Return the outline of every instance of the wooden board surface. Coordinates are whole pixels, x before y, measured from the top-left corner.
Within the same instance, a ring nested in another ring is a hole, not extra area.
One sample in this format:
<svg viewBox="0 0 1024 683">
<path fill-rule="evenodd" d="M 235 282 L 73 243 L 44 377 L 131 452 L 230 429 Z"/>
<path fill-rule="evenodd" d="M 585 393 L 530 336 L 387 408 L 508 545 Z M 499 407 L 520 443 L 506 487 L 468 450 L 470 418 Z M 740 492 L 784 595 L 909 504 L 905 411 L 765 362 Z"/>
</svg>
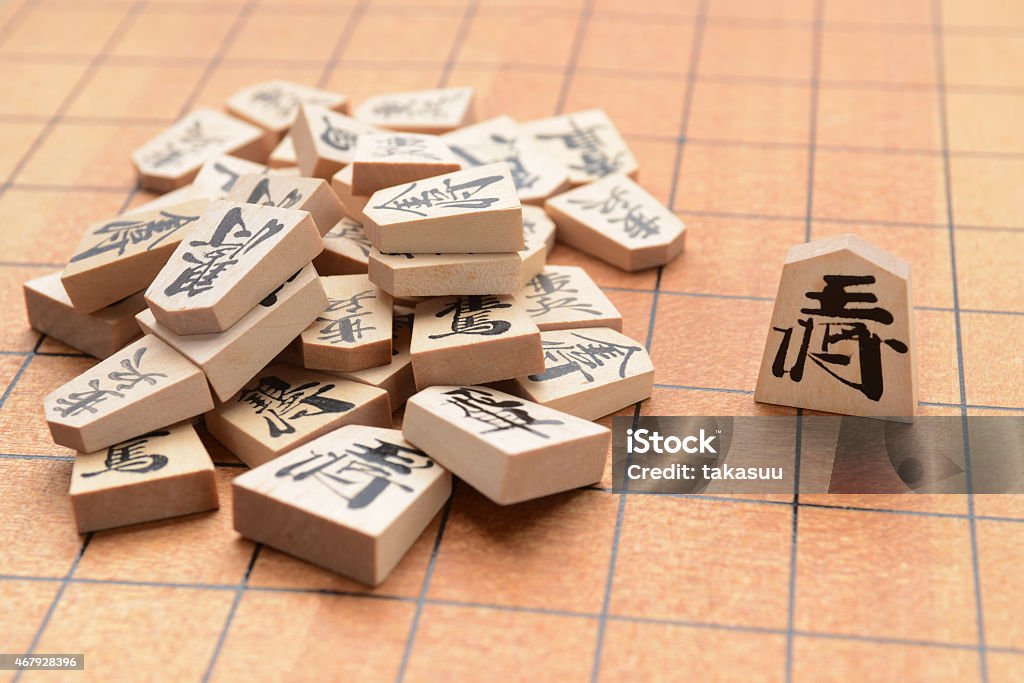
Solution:
<svg viewBox="0 0 1024 683">
<path fill-rule="evenodd" d="M 230 481 L 244 469 L 209 439 L 223 503 L 221 511 L 121 530 L 77 535 L 67 494 L 72 452 L 52 445 L 42 416 L 41 397 L 94 363 L 26 327 L 20 285 L 63 266 L 86 225 L 153 197 L 135 189 L 129 152 L 196 105 L 220 108 L 232 92 L 253 83 L 281 77 L 347 94 L 354 107 L 378 92 L 475 85 L 481 119 L 506 113 L 523 120 L 603 106 L 640 162 L 639 182 L 688 224 L 685 255 L 664 269 L 627 274 L 559 245 L 551 262 L 584 266 L 625 316 L 624 333 L 648 345 L 657 370 L 654 395 L 641 414 L 792 414 L 754 403 L 752 395 L 779 274 L 789 245 L 852 231 L 909 261 L 914 269 L 922 414 L 1024 413 L 1020 255 L 1024 249 L 1024 133 L 1024 10 L 1000 0 L 918 0 L 903 2 L 730 0 L 503 2 L 469 0 L 282 3 L 276 0 L 210 2 L 11 0 L 0 7 L 0 206 L 9 218 L 0 229 L 0 442 L 0 602 L 0 652 L 86 652 L 86 671 L 74 680 L 335 678 L 339 680 L 618 680 L 733 677 L 739 680 L 1021 680 L 1024 676 L 1024 498 L 1003 496 L 695 498 L 611 494 L 609 472 L 599 486 L 508 508 L 495 506 L 463 484 L 387 582 L 372 591 L 240 538 L 230 528 Z"/>
</svg>

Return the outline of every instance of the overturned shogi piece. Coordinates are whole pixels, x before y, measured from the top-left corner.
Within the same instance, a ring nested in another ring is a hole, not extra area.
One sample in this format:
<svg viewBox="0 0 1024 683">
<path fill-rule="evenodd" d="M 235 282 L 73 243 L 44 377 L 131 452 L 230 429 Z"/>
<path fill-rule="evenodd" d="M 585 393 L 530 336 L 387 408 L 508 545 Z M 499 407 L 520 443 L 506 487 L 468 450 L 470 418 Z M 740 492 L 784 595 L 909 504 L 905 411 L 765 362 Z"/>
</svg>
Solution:
<svg viewBox="0 0 1024 683">
<path fill-rule="evenodd" d="M 369 256 L 373 247 L 366 237 L 361 224 L 346 216 L 336 223 L 323 237 L 324 250 L 312 261 L 318 273 L 325 276 L 367 273 Z"/>
<path fill-rule="evenodd" d="M 352 163 L 352 190 L 355 195 L 370 196 L 378 190 L 460 170 L 462 165 L 444 142 L 438 136 L 409 133 L 382 132 L 362 135 L 358 139 Z"/>
<path fill-rule="evenodd" d="M 241 202 L 309 212 L 321 235 L 327 233 L 344 215 L 343 207 L 326 180 L 316 178 L 296 177 L 278 174 L 252 174 L 240 177 L 226 197 L 228 201 Z"/>
<path fill-rule="evenodd" d="M 208 384 L 201 370 L 160 339 L 152 335 L 145 335 L 49 394 L 44 400 L 45 414 L 54 442 L 82 452 L 90 452 L 105 448 L 132 437 L 196 416 L 212 408 L 213 403 Z"/>
<path fill-rule="evenodd" d="M 549 199 L 544 207 L 557 224 L 557 239 L 624 270 L 635 271 L 665 265 L 683 252 L 686 227 L 678 217 L 627 176 L 615 174 Z"/>
<path fill-rule="evenodd" d="M 856 416 L 911 419 L 917 412 L 918 390 L 910 268 L 905 261 L 853 235 L 841 235 L 794 246 L 789 250 L 782 273 L 754 394 L 755 401 Z"/>
<path fill-rule="evenodd" d="M 286 134 L 271 152 L 266 163 L 270 168 L 283 169 L 297 167 L 298 163 L 293 140 L 291 134 Z"/>
<path fill-rule="evenodd" d="M 590 327 L 609 327 L 621 332 L 623 322 L 621 314 L 582 267 L 547 265 L 544 270 L 527 283 L 515 296 L 522 308 L 542 331 Z"/>
<path fill-rule="evenodd" d="M 332 175 L 331 185 L 345 210 L 346 215 L 362 225 L 366 220 L 363 211 L 369 200 L 368 196 L 355 195 L 352 188 L 353 169 L 351 163 Z"/>
<path fill-rule="evenodd" d="M 61 282 L 61 274 L 58 272 L 24 282 L 23 290 L 29 323 L 32 328 L 54 339 L 83 352 L 101 359 L 108 357 L 142 335 L 134 316 L 146 307 L 142 292 L 138 292 L 116 303 L 87 315 L 81 315 L 75 312 L 72 304 Z"/>
<path fill-rule="evenodd" d="M 522 134 L 531 138 L 543 152 L 550 155 L 562 163 L 568 170 L 568 181 L 574 186 L 594 181 L 611 174 L 619 173 L 635 178 L 638 170 L 638 162 L 615 126 L 603 110 L 593 109 L 528 122 L 520 124 Z"/>
<path fill-rule="evenodd" d="M 383 253 L 479 253 L 520 251 L 524 246 L 522 209 L 507 164 L 499 163 L 455 172 L 381 190 L 373 194 L 363 210 L 365 231 L 372 244 Z"/>
<path fill-rule="evenodd" d="M 262 161 L 269 152 L 262 129 L 207 107 L 194 110 L 133 152 L 131 156 L 141 187 L 159 192 L 166 192 L 190 183 L 206 160 L 225 153 L 253 161 Z"/>
<path fill-rule="evenodd" d="M 418 389 L 441 384 L 479 384 L 543 372 L 544 362 L 539 329 L 512 296 L 472 295 L 433 298 L 416 305 L 411 351 L 414 374 Z"/>
<path fill-rule="evenodd" d="M 385 291 L 395 296 L 427 296 L 501 294 L 515 294 L 520 286 L 523 261 L 520 252 L 476 254 L 385 254 L 373 248 L 369 255 L 368 272 L 371 281 Z"/>
<path fill-rule="evenodd" d="M 569 188 L 567 167 L 559 159 L 541 150 L 531 137 L 522 135 L 517 122 L 509 116 L 501 116 L 444 134 L 442 138 L 456 156 L 467 166 L 477 166 L 504 161 L 509 165 L 518 195 L 523 204 L 542 205 L 546 199 Z"/>
<path fill-rule="evenodd" d="M 321 281 L 327 294 L 327 303 L 318 316 L 302 332 L 298 341 L 303 366 L 307 368 L 345 372 L 357 371 L 390 363 L 392 356 L 392 329 L 393 301 L 390 295 L 374 285 L 365 274 L 323 277 Z"/>
<path fill-rule="evenodd" d="M 522 259 L 519 288 L 524 287 L 532 279 L 544 269 L 549 254 L 554 247 L 556 230 L 554 223 L 541 208 L 533 206 L 523 205 L 523 214 L 524 248 L 519 253 Z"/>
<path fill-rule="evenodd" d="M 474 122 L 476 117 L 474 104 L 475 90 L 469 87 L 451 88 L 394 93 L 368 98 L 355 109 L 355 117 L 366 123 L 398 131 L 431 134 L 443 134 Z"/>
<path fill-rule="evenodd" d="M 227 101 L 227 110 L 235 116 L 267 131 L 268 139 L 274 144 L 278 143 L 285 135 L 294 123 L 300 106 L 305 105 L 317 106 L 342 113 L 348 113 L 348 100 L 345 95 L 288 81 L 273 80 L 256 84 L 235 92 Z"/>
<path fill-rule="evenodd" d="M 402 438 L 400 431 L 352 424 L 325 435 L 233 480 L 233 521 L 235 530 L 245 537 L 370 586 L 382 583 L 426 528 L 451 495 L 451 474 Z"/>
<path fill-rule="evenodd" d="M 391 427 L 391 410 L 387 392 L 379 388 L 284 364 L 276 364 L 263 369 L 236 395 L 206 414 L 205 419 L 208 431 L 248 466 L 256 467 L 300 445 L 347 424 L 364 424 Z"/>
<path fill-rule="evenodd" d="M 214 465 L 193 426 L 186 421 L 118 443 L 92 453 L 78 453 L 73 462 L 69 493 L 78 531 L 84 533 L 219 509 Z"/>
<path fill-rule="evenodd" d="M 410 350 L 414 316 L 414 309 L 396 305 L 392 319 L 392 359 L 388 364 L 347 373 L 330 373 L 339 377 L 381 388 L 388 392 L 391 408 L 393 412 L 404 405 L 407 399 L 417 391 L 412 367 Z"/>
<path fill-rule="evenodd" d="M 157 321 L 178 335 L 222 332 L 238 321 L 290 277 L 311 261 L 323 249 L 320 233 L 308 212 L 217 200 L 210 204 L 186 240 L 181 243 L 146 292 L 146 300 Z"/>
<path fill-rule="evenodd" d="M 407 401 L 402 429 L 404 437 L 496 504 L 509 505 L 593 484 L 602 478 L 610 440 L 610 430 L 594 423 L 491 388 L 472 386 L 435 386 L 418 393 Z"/>
<path fill-rule="evenodd" d="M 354 156 L 356 143 L 360 135 L 379 132 L 378 128 L 327 108 L 310 105 L 301 107 L 291 131 L 292 139 L 298 166 L 304 176 L 329 179 L 340 170 L 351 163 Z"/>
<path fill-rule="evenodd" d="M 654 378 L 654 368 L 648 353 L 642 344 L 609 327 L 541 331 L 545 361 L 545 371 L 494 384 L 496 388 L 546 406 L 589 420 L 595 420 L 651 397 Z"/>
<path fill-rule="evenodd" d="M 158 322 L 151 311 L 146 310 L 137 315 L 138 323 L 146 333 L 156 335 L 203 370 L 212 389 L 219 400 L 226 401 L 246 384 L 316 318 L 327 304 L 327 296 L 313 266 L 307 265 L 264 299 L 226 331 L 212 334 L 178 335 Z"/>
</svg>

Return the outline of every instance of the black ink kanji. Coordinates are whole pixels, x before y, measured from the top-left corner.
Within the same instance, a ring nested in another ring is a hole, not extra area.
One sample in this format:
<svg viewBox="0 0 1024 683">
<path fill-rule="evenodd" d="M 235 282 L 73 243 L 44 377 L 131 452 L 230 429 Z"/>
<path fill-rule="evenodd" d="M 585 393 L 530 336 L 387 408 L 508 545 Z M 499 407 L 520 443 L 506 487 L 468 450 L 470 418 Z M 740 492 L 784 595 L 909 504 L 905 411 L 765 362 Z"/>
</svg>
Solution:
<svg viewBox="0 0 1024 683">
<path fill-rule="evenodd" d="M 452 314 L 451 332 L 429 335 L 429 339 L 438 339 L 458 334 L 464 334 L 490 336 L 503 334 L 511 328 L 511 322 L 504 320 L 493 320 L 489 318 L 494 310 L 512 308 L 511 304 L 501 302 L 496 296 L 490 295 L 457 296 L 450 304 L 437 313 L 435 317 L 442 318 Z"/>
<path fill-rule="evenodd" d="M 267 376 L 259 379 L 256 388 L 242 390 L 238 401 L 253 406 L 255 413 L 263 417 L 268 427 L 270 437 L 276 438 L 286 434 L 293 434 L 296 430 L 292 422 L 302 418 L 329 414 L 344 413 L 354 408 L 354 403 L 326 396 L 335 386 L 314 381 L 308 382 L 293 388 L 290 383 L 276 376 Z"/>
<path fill-rule="evenodd" d="M 159 217 L 146 220 L 125 219 L 112 221 L 93 231 L 92 235 L 101 238 L 96 244 L 70 258 L 72 263 L 84 260 L 103 253 L 116 252 L 117 257 L 123 255 L 129 246 L 147 243 L 146 251 L 152 250 L 184 227 L 197 220 L 199 216 L 180 215 L 166 211 L 160 211 Z"/>
<path fill-rule="evenodd" d="M 543 373 L 528 376 L 531 381 L 542 382 L 580 372 L 586 383 L 592 383 L 595 379 L 590 371 L 603 367 L 612 361 L 619 361 L 618 376 L 624 379 L 628 362 L 633 355 L 642 349 L 635 345 L 625 345 L 594 338 L 578 333 L 572 333 L 572 336 L 582 341 L 573 342 L 546 340 L 542 342 L 547 367 Z"/>
<path fill-rule="evenodd" d="M 491 428 L 481 433 L 492 433 L 515 429 L 522 430 L 543 438 L 549 438 L 549 436 L 536 428 L 540 426 L 565 424 L 561 421 L 554 419 L 538 419 L 530 415 L 523 402 L 513 399 L 502 399 L 483 389 L 465 387 L 452 390 L 443 394 L 449 397 L 447 402 L 460 408 L 466 417 L 482 423 Z"/>
<path fill-rule="evenodd" d="M 328 307 L 321 316 L 317 317 L 316 321 L 329 323 L 319 330 L 317 339 L 333 344 L 354 343 L 362 339 L 364 333 L 377 329 L 372 326 L 364 326 L 361 318 L 371 315 L 371 311 L 367 310 L 363 302 L 369 300 L 374 300 L 376 296 L 373 290 L 366 290 L 344 299 L 329 299 Z M 332 313 L 339 314 L 335 316 L 327 315 Z"/>
<path fill-rule="evenodd" d="M 480 196 L 487 187 L 501 180 L 503 176 L 489 176 L 452 184 L 452 179 L 446 178 L 443 182 L 443 187 L 436 187 L 422 190 L 417 194 L 413 193 L 419 183 L 414 182 L 390 199 L 374 208 L 404 212 L 425 217 L 430 209 L 484 209 L 499 201 L 499 196 Z"/>
<path fill-rule="evenodd" d="M 150 439 L 161 437 L 170 435 L 170 431 L 157 431 L 108 448 L 105 463 L 106 469 L 82 474 L 81 477 L 92 477 L 112 471 L 142 474 L 162 469 L 168 462 L 167 456 L 159 453 L 148 453 L 146 447 Z"/>
</svg>

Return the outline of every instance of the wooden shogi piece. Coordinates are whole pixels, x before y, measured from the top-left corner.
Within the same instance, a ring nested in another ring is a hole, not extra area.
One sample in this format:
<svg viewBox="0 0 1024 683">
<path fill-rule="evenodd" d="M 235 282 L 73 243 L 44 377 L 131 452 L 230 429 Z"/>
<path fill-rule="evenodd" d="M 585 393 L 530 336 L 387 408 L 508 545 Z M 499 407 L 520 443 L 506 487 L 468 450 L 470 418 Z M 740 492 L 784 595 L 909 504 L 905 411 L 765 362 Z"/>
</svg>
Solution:
<svg viewBox="0 0 1024 683">
<path fill-rule="evenodd" d="M 612 329 L 605 327 L 545 331 L 541 332 L 546 367 L 544 372 L 497 383 L 496 388 L 546 406 L 589 420 L 595 420 L 651 397 L 654 378 L 654 367 L 647 351 L 642 344 Z"/>
<path fill-rule="evenodd" d="M 345 95 L 288 81 L 274 80 L 256 84 L 235 92 L 227 101 L 227 109 L 231 114 L 268 132 L 270 141 L 275 145 L 282 139 L 294 123 L 300 106 L 307 105 L 318 106 L 342 113 L 348 114 L 348 100 Z"/>
<path fill-rule="evenodd" d="M 542 151 L 554 157 L 567 167 L 569 182 L 573 185 L 588 183 L 614 173 L 622 173 L 635 179 L 638 171 L 638 162 L 615 126 L 602 109 L 592 109 L 523 123 L 519 125 L 523 135 L 531 137 Z"/>
<path fill-rule="evenodd" d="M 621 332 L 623 322 L 621 314 L 582 267 L 549 265 L 514 296 L 522 308 L 542 331 L 591 327 L 609 327 Z"/>
<path fill-rule="evenodd" d="M 445 143 L 438 136 L 409 133 L 383 132 L 359 136 L 352 164 L 352 190 L 355 195 L 370 196 L 378 190 L 460 170 L 462 165 Z"/>
<path fill-rule="evenodd" d="M 427 300 L 432 297 L 406 296 L 394 296 L 393 298 L 396 306 L 400 306 L 412 308 L 414 309 L 417 305 Z"/>
<path fill-rule="evenodd" d="M 392 420 L 388 394 L 383 389 L 284 364 L 270 365 L 258 373 L 238 394 L 206 414 L 205 418 L 208 431 L 248 466 L 256 467 L 288 451 L 347 424 L 363 424 L 391 427 Z"/>
<path fill-rule="evenodd" d="M 474 122 L 476 117 L 474 104 L 475 90 L 469 87 L 451 88 L 393 93 L 368 98 L 355 109 L 355 117 L 366 123 L 398 131 L 431 134 L 443 134 Z"/>
<path fill-rule="evenodd" d="M 224 402 L 238 391 L 296 337 L 327 306 L 327 298 L 320 280 L 313 266 L 307 265 L 257 305 L 226 331 L 218 333 L 194 335 L 178 335 L 156 321 L 151 311 L 146 310 L 138 315 L 138 321 L 145 333 L 156 335 L 203 370 L 217 398 Z"/>
<path fill-rule="evenodd" d="M 366 237 L 361 224 L 346 216 L 336 223 L 330 231 L 323 236 L 324 250 L 312 261 L 318 273 L 325 276 L 332 275 L 363 274 L 368 272 L 368 259 L 372 246 Z"/>
<path fill-rule="evenodd" d="M 321 277 L 328 301 L 318 316 L 300 334 L 299 345 L 303 367 L 312 369 L 350 372 L 388 364 L 392 358 L 392 329 L 393 301 L 391 296 L 374 285 L 365 274 Z"/>
<path fill-rule="evenodd" d="M 49 394 L 44 400 L 45 414 L 54 442 L 82 452 L 90 452 L 105 448 L 132 437 L 187 419 L 212 409 L 213 403 L 208 384 L 201 370 L 160 339 L 152 335 L 147 335 L 122 349 Z"/>
<path fill-rule="evenodd" d="M 349 373 L 330 373 L 342 378 L 378 387 L 388 391 L 391 408 L 393 412 L 404 405 L 407 399 L 417 391 L 412 367 L 410 350 L 414 316 L 414 309 L 402 306 L 396 306 L 392 317 L 392 360 L 388 364 Z"/>
<path fill-rule="evenodd" d="M 267 165 L 271 168 L 280 169 L 298 167 L 298 162 L 293 139 L 290 133 L 283 137 L 277 145 L 271 152 L 268 158 Z"/>
<path fill-rule="evenodd" d="M 791 247 L 785 260 L 754 395 L 755 401 L 856 416 L 913 419 L 917 411 L 918 389 L 910 267 L 905 261 L 853 235 L 841 235 Z"/>
<path fill-rule="evenodd" d="M 549 253 L 554 248 L 556 228 L 553 222 L 541 208 L 533 206 L 523 205 L 523 213 L 524 249 L 519 252 L 522 262 L 518 291 L 544 269 Z"/>
<path fill-rule="evenodd" d="M 466 166 L 478 166 L 498 162 L 506 162 L 510 167 L 519 197 L 523 204 L 542 205 L 546 199 L 570 188 L 567 168 L 559 159 L 541 150 L 531 137 L 522 135 L 517 122 L 509 116 L 500 116 L 445 134 L 442 138 L 450 147 L 452 151 Z"/>
<path fill-rule="evenodd" d="M 245 175 L 252 174 L 265 175 L 271 170 L 268 166 L 228 155 L 223 155 L 207 160 L 201 167 L 192 184 L 198 193 L 211 199 L 222 199 L 226 198 L 240 178 Z"/>
<path fill-rule="evenodd" d="M 427 527 L 451 495 L 451 474 L 403 439 L 400 431 L 360 425 L 352 425 L 333 431 L 233 480 L 233 518 L 235 530 L 245 537 L 370 586 L 382 583 Z"/>
<path fill-rule="evenodd" d="M 543 372 L 544 360 L 538 328 L 513 297 L 486 295 L 431 298 L 416 306 L 411 351 L 414 374 L 418 389 L 441 384 L 479 384 Z"/>
<path fill-rule="evenodd" d="M 358 137 L 363 134 L 379 132 L 378 128 L 327 108 L 315 106 L 302 106 L 291 130 L 291 135 L 298 165 L 303 176 L 329 179 L 342 168 L 352 162 Z"/>
<path fill-rule="evenodd" d="M 141 186 L 157 192 L 166 192 L 190 183 L 206 160 L 225 153 L 253 161 L 262 161 L 269 151 L 261 129 L 221 112 L 206 108 L 197 108 L 133 152 L 131 156 Z"/>
<path fill-rule="evenodd" d="M 594 423 L 490 388 L 474 386 L 435 386 L 418 393 L 407 401 L 402 429 L 404 437 L 492 501 L 502 506 L 517 503 L 597 483 L 602 477 L 610 441 L 610 430 Z"/>
<path fill-rule="evenodd" d="M 352 182 L 353 170 L 351 164 L 338 171 L 332 178 L 332 187 L 342 204 L 348 216 L 362 225 L 365 221 L 364 208 L 369 200 L 369 196 L 359 196 L 354 194 L 352 190 Z"/>
<path fill-rule="evenodd" d="M 142 292 L 138 292 L 110 306 L 86 315 L 77 314 L 61 282 L 61 272 L 50 274 L 24 282 L 23 290 L 28 318 L 32 328 L 54 339 L 102 360 L 142 335 L 134 316 L 146 307 Z"/>
<path fill-rule="evenodd" d="M 296 272 L 311 261 L 322 249 L 322 241 L 318 230 L 308 212 L 218 200 L 210 204 L 190 234 L 190 239 L 181 243 L 146 292 L 146 300 L 158 322 L 177 334 L 204 334 L 225 331 Z"/>
<path fill-rule="evenodd" d="M 520 289 L 523 260 L 519 252 L 475 254 L 385 254 L 373 248 L 369 255 L 368 272 L 371 281 L 394 296 L 429 296 L 499 294 L 514 294 Z"/>
<path fill-rule="evenodd" d="M 340 202 L 326 180 L 317 178 L 295 177 L 277 174 L 251 174 L 240 177 L 226 197 L 227 201 L 242 202 L 309 212 L 321 235 L 327 233 L 345 214 Z"/>
<path fill-rule="evenodd" d="M 213 463 L 191 423 L 181 422 L 91 453 L 79 453 L 74 459 L 69 490 L 72 507 L 79 533 L 84 533 L 219 509 L 219 504 Z"/>
<path fill-rule="evenodd" d="M 635 271 L 665 265 L 683 252 L 686 227 L 678 217 L 627 176 L 615 174 L 549 199 L 544 207 L 557 225 L 557 237 L 561 241 L 627 271 Z"/>
<path fill-rule="evenodd" d="M 521 205 L 507 163 L 499 163 L 464 170 L 378 191 L 371 196 L 363 211 L 365 232 L 372 244 L 384 253 L 479 253 L 520 251 L 524 247 Z"/>
</svg>

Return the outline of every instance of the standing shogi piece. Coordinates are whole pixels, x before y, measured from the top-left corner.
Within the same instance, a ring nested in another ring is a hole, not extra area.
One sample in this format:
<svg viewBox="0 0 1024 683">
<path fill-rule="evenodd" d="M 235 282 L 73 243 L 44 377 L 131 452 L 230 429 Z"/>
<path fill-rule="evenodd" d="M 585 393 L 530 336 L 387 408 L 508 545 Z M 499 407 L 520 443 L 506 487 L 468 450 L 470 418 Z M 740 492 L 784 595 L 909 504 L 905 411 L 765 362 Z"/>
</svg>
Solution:
<svg viewBox="0 0 1024 683">
<path fill-rule="evenodd" d="M 539 329 L 512 296 L 446 296 L 430 299 L 416 306 L 411 351 L 414 374 L 418 389 L 440 384 L 479 384 L 543 372 L 544 362 Z"/>
<path fill-rule="evenodd" d="M 218 509 L 219 505 L 213 462 L 191 424 L 184 422 L 136 437 L 92 453 L 79 453 L 73 461 L 69 493 L 78 531 L 84 533 Z"/>
<path fill-rule="evenodd" d="M 541 331 L 545 362 L 545 371 L 494 384 L 496 388 L 584 419 L 595 420 L 651 397 L 654 378 L 654 367 L 647 351 L 642 344 L 606 326 L 589 328 Z"/>
<path fill-rule="evenodd" d="M 366 220 L 363 212 L 369 200 L 368 196 L 355 195 L 352 188 L 353 169 L 351 163 L 333 175 L 331 181 L 332 187 L 343 206 L 347 215 L 362 225 Z"/>
<path fill-rule="evenodd" d="M 378 128 L 327 108 L 310 105 L 301 107 L 291 131 L 297 162 L 303 176 L 329 179 L 340 170 L 352 162 L 358 137 L 363 134 L 379 132 Z"/>
<path fill-rule="evenodd" d="M 524 247 L 521 206 L 507 164 L 499 163 L 464 170 L 378 191 L 371 196 L 363 211 L 365 219 L 363 227 L 372 244 L 383 253 L 479 253 L 520 251 Z"/>
<path fill-rule="evenodd" d="M 187 203 L 148 212 L 116 217 L 88 225 L 61 277 L 61 282 L 77 313 L 84 315 L 100 310 L 148 287 L 181 243 L 199 223 L 201 214 L 209 204 L 209 200 L 199 199 Z"/>
<path fill-rule="evenodd" d="M 385 254 L 373 248 L 369 255 L 368 272 L 371 281 L 394 296 L 440 296 L 462 294 L 472 295 L 495 294 L 515 294 L 520 287 L 523 262 L 520 252 L 476 254 Z"/>
<path fill-rule="evenodd" d="M 23 290 L 29 323 L 32 328 L 54 339 L 102 360 L 142 335 L 134 316 L 146 307 L 142 292 L 138 292 L 116 303 L 87 315 L 81 315 L 75 312 L 72 304 L 61 282 L 61 274 L 58 272 L 24 282 Z"/>
<path fill-rule="evenodd" d="M 236 478 L 233 482 L 233 520 L 235 530 L 243 536 L 373 587 L 383 582 L 451 495 L 451 474 L 403 439 L 398 430 L 352 425 L 336 430 Z"/>
<path fill-rule="evenodd" d="M 157 321 L 176 334 L 204 334 L 225 331 L 269 295 L 287 279 L 311 261 L 322 249 L 322 241 L 318 230 L 308 212 L 249 204 L 215 201 L 209 205 L 190 234 L 190 238 L 181 243 L 146 292 L 146 300 Z"/>
<path fill-rule="evenodd" d="M 409 133 L 382 132 L 362 135 L 358 139 L 352 163 L 352 190 L 355 195 L 370 196 L 378 190 L 460 170 L 462 166 L 445 143 L 438 136 Z"/>
<path fill-rule="evenodd" d="M 387 392 L 379 388 L 284 364 L 277 364 L 263 369 L 235 396 L 219 405 L 205 416 L 207 430 L 249 467 L 256 467 L 300 445 L 347 424 L 365 424 L 391 427 L 391 411 Z"/>
<path fill-rule="evenodd" d="M 275 145 L 282 139 L 294 123 L 300 106 L 305 105 L 317 106 L 342 113 L 348 113 L 348 98 L 344 95 L 283 80 L 273 80 L 256 84 L 235 92 L 227 101 L 227 108 L 230 113 L 266 131 L 270 142 Z"/>
<path fill-rule="evenodd" d="M 294 142 L 290 133 L 283 137 L 270 154 L 267 161 L 267 165 L 271 168 L 279 169 L 294 168 L 298 166 L 298 162 L 295 150 Z"/>
<path fill-rule="evenodd" d="M 138 323 L 147 334 L 154 334 L 202 369 L 217 398 L 222 401 L 227 400 L 245 385 L 317 317 L 327 304 L 327 296 L 313 266 L 307 265 L 264 299 L 226 331 L 212 334 L 178 335 L 157 322 L 151 311 L 145 310 L 138 315 Z"/>
<path fill-rule="evenodd" d="M 541 331 L 587 327 L 609 327 L 621 332 L 623 322 L 621 314 L 583 268 L 571 266 L 560 266 L 548 265 L 516 294 L 516 299 Z"/>
<path fill-rule="evenodd" d="M 561 241 L 627 271 L 635 271 L 667 264 L 684 250 L 685 226 L 679 218 L 627 176 L 615 174 L 549 199 L 546 203 L 546 209 L 557 225 L 557 237 Z"/>
<path fill-rule="evenodd" d="M 324 249 L 313 261 L 318 273 L 325 276 L 334 275 L 363 274 L 368 272 L 369 255 L 373 247 L 366 237 L 361 224 L 346 216 L 337 222 L 323 237 Z"/>
<path fill-rule="evenodd" d="M 435 386 L 418 393 L 407 402 L 402 428 L 404 437 L 496 504 L 509 505 L 597 483 L 602 478 L 610 440 L 610 430 L 594 423 L 490 388 L 470 386 Z"/>
<path fill-rule="evenodd" d="M 195 416 L 212 409 L 213 403 L 208 384 L 201 370 L 156 336 L 146 335 L 139 340 L 124 348 L 49 394 L 44 400 L 45 414 L 54 442 L 81 452 L 90 452 L 105 448 L 127 439 Z"/>
<path fill-rule="evenodd" d="M 326 233 L 344 216 L 344 210 L 336 195 L 325 180 L 316 178 L 296 177 L 277 174 L 263 174 L 259 175 L 242 175 L 225 198 L 229 201 L 240 202 L 309 212 L 321 235 Z"/>
<path fill-rule="evenodd" d="M 554 157 L 567 167 L 569 182 L 574 186 L 594 181 L 611 174 L 620 173 L 636 178 L 639 163 L 604 110 L 594 109 L 527 122 L 520 125 L 520 129 L 524 135 L 530 136 L 542 151 Z"/>
<path fill-rule="evenodd" d="M 475 90 L 469 87 L 450 88 L 386 94 L 368 98 L 355 110 L 356 118 L 366 123 L 398 131 L 431 134 L 443 134 L 474 122 L 476 118 L 474 104 Z"/>
<path fill-rule="evenodd" d="M 853 235 L 841 235 L 794 246 L 787 252 L 754 395 L 755 401 L 856 416 L 913 419 L 917 409 L 918 393 L 910 267 L 906 262 Z"/>
<path fill-rule="evenodd" d="M 416 392 L 415 382 L 410 353 L 411 341 L 414 318 L 414 310 L 403 306 L 396 306 L 392 317 L 392 359 L 388 364 L 347 373 L 330 373 L 339 377 L 381 388 L 388 392 L 391 408 L 393 412 L 404 405 L 408 398 Z"/>
<path fill-rule="evenodd" d="M 166 192 L 191 183 L 205 160 L 225 153 L 253 161 L 262 161 L 268 153 L 263 130 L 220 112 L 205 107 L 194 110 L 133 152 L 131 156 L 141 187 L 158 192 Z"/>
<path fill-rule="evenodd" d="M 390 363 L 392 356 L 392 327 L 393 301 L 391 296 L 371 283 L 367 275 L 324 276 L 321 280 L 327 295 L 327 305 L 300 335 L 299 346 L 303 366 L 307 368 L 345 372 L 357 371 Z"/>
<path fill-rule="evenodd" d="M 479 166 L 503 161 L 509 165 L 518 195 L 523 204 L 542 205 L 546 199 L 569 188 L 568 172 L 564 164 L 557 158 L 541 150 L 531 137 L 522 134 L 516 121 L 508 116 L 501 116 L 444 134 L 442 139 L 466 166 Z"/>
</svg>

